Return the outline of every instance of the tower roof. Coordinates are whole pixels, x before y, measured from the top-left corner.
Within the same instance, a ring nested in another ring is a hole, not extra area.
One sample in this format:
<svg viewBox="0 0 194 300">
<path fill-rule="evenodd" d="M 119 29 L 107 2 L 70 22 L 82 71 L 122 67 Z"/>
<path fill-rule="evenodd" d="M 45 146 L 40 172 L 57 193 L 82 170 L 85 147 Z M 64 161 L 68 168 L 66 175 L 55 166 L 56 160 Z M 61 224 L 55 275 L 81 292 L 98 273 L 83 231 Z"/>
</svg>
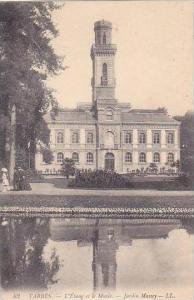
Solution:
<svg viewBox="0 0 194 300">
<path fill-rule="evenodd" d="M 113 29 L 112 28 L 112 23 L 108 21 L 103 19 L 103 20 L 96 21 L 94 24 L 94 29 L 107 28 Z"/>
</svg>

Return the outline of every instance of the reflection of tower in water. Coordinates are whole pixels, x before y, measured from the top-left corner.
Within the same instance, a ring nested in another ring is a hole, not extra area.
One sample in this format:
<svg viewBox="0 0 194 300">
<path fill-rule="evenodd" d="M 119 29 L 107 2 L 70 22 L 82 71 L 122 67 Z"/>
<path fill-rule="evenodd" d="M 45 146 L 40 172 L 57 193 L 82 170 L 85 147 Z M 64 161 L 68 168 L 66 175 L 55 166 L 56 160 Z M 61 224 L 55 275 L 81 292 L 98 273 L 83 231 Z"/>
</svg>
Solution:
<svg viewBox="0 0 194 300">
<path fill-rule="evenodd" d="M 172 219 L 104 219 L 71 218 L 57 219 L 31 218 L 22 219 L 18 218 L 0 218 L 0 273 L 2 288 L 25 287 L 43 287 L 47 286 L 49 278 L 53 277 L 53 267 L 56 268 L 57 256 L 53 256 L 53 259 L 49 261 L 49 270 L 45 273 L 47 269 L 44 261 L 42 255 L 44 247 L 47 243 L 49 237 L 55 241 L 77 241 L 77 247 L 92 246 L 93 252 L 93 256 L 89 263 L 93 265 L 90 270 L 90 276 L 93 277 L 93 285 L 95 290 L 112 289 L 116 288 L 116 281 L 117 263 L 119 265 L 119 259 L 117 262 L 117 251 L 120 246 L 132 246 L 132 240 L 149 239 L 165 239 L 172 230 L 182 228 L 186 229 L 189 234 L 193 234 L 194 230 L 194 224 L 193 219 L 186 219 L 182 220 Z M 74 259 L 72 254 L 72 260 Z"/>
<path fill-rule="evenodd" d="M 94 289 L 103 288 L 108 288 L 112 289 L 116 288 L 116 271 L 117 267 L 116 258 L 116 252 L 118 248 L 118 245 L 115 240 L 114 229 L 109 230 L 105 227 L 100 227 L 101 230 L 99 230 L 99 227 L 96 227 L 94 232 L 93 247 L 93 260 L 92 264 L 93 276 L 93 281 Z"/>
<path fill-rule="evenodd" d="M 75 218 L 69 219 L 50 219 L 50 229 L 51 239 L 57 241 L 65 240 L 66 241 L 77 241 L 77 247 L 84 247 L 92 244 L 93 256 L 92 262 L 93 282 L 94 290 L 102 290 L 107 289 L 112 290 L 116 288 L 117 258 L 117 251 L 120 246 L 132 246 L 133 240 L 146 239 L 164 239 L 168 237 L 169 233 L 173 230 L 182 228 L 182 221 L 175 219 L 99 219 L 93 219 Z"/>
</svg>

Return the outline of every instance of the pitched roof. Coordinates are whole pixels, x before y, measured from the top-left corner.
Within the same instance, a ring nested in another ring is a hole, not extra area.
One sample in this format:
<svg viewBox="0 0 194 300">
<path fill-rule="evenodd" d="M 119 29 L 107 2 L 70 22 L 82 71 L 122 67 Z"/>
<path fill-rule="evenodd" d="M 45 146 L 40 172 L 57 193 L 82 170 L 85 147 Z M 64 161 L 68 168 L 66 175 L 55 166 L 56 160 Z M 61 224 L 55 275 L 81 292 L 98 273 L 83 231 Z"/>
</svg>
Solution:
<svg viewBox="0 0 194 300">
<path fill-rule="evenodd" d="M 122 122 L 125 123 L 161 123 L 179 124 L 181 123 L 177 121 L 170 116 L 166 113 L 162 111 L 156 110 L 139 110 L 141 109 L 135 110 L 135 109 L 128 112 L 123 112 L 122 115 Z"/>
<path fill-rule="evenodd" d="M 127 112 L 121 112 L 121 122 L 124 123 L 135 123 L 135 124 L 139 123 L 156 124 L 158 123 L 179 125 L 180 123 L 181 122 L 177 121 L 163 111 L 159 110 L 146 110 L 134 109 Z M 88 110 L 78 109 L 64 109 L 59 111 L 56 116 L 54 113 L 50 112 L 45 115 L 45 121 L 49 123 L 52 122 L 61 122 L 82 123 L 86 123 L 93 124 L 97 121 L 96 120 L 94 116 L 94 112 Z"/>
<path fill-rule="evenodd" d="M 91 111 L 84 111 L 75 109 L 69 110 L 71 109 L 63 109 L 65 110 L 60 110 L 56 115 L 51 112 L 50 112 L 45 115 L 45 121 L 48 122 L 56 122 L 54 121 L 61 122 L 73 122 L 78 123 L 76 122 L 91 123 L 95 123 L 95 120 Z"/>
</svg>

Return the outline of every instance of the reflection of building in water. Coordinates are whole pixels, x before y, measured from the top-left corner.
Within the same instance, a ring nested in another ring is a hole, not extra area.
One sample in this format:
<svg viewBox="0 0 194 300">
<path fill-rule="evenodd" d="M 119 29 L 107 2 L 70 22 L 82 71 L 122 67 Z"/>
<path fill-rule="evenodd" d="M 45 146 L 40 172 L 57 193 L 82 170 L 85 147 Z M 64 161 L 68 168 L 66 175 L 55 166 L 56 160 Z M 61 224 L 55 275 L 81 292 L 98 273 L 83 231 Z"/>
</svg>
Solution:
<svg viewBox="0 0 194 300">
<path fill-rule="evenodd" d="M 87 246 L 89 243 L 93 248 L 93 259 L 92 264 L 94 289 L 107 288 L 112 289 L 116 287 L 116 272 L 117 268 L 116 255 L 119 246 L 124 245 L 131 246 L 134 239 L 150 239 L 167 238 L 170 231 L 176 229 L 181 228 L 181 222 L 178 220 L 158 219 L 160 220 L 152 219 L 138 219 L 134 220 L 122 219 L 97 219 L 99 220 L 91 219 L 50 219 L 50 229 L 51 239 L 59 241 L 59 240 L 70 241 L 77 240 L 78 247 Z"/>
<path fill-rule="evenodd" d="M 117 266 L 116 259 L 116 252 L 119 246 L 116 241 L 115 233 L 114 229 L 109 229 L 108 231 L 106 227 L 98 227 L 98 225 L 94 231 L 93 246 L 93 260 L 92 265 L 94 285 L 94 289 L 101 287 L 110 288 L 116 288 L 116 270 Z"/>
<path fill-rule="evenodd" d="M 187 218 L 185 219 L 182 220 L 183 229 L 184 228 L 188 231 L 186 232 L 190 235 L 193 235 L 194 233 L 194 219 L 192 218 Z"/>
<path fill-rule="evenodd" d="M 49 258 L 47 262 L 44 261 L 43 252 L 44 247 L 48 241 L 49 233 L 48 219 L 40 218 L 10 218 L 4 219 L 0 218 L 0 286 L 5 289 L 22 288 L 46 288 L 54 276 L 53 269 L 54 265 L 57 272 L 57 264 L 59 265 L 58 259 L 54 252 L 51 259 Z"/>
</svg>

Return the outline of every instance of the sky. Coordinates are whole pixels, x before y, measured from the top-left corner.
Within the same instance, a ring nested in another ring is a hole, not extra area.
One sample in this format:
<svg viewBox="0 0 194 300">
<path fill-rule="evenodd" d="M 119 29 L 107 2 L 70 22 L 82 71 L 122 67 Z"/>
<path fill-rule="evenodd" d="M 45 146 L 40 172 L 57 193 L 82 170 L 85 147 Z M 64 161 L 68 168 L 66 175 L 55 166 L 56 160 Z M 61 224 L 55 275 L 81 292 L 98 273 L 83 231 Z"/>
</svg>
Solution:
<svg viewBox="0 0 194 300">
<path fill-rule="evenodd" d="M 57 54 L 64 56 L 64 64 L 67 68 L 58 75 L 48 81 L 48 85 L 56 90 L 55 95 L 60 105 L 64 107 L 75 108 L 79 102 L 92 102 L 91 80 L 92 74 L 92 62 L 90 56 L 90 49 L 94 39 L 94 22 L 103 19 L 112 22 L 112 39 L 118 49 L 115 59 L 116 89 L 116 97 L 119 102 L 130 102 L 133 108 L 147 108 L 154 109 L 160 107 L 166 107 L 170 115 L 182 115 L 188 110 L 193 110 L 193 3 L 189 0 L 180 0 L 178 1 L 74 1 L 67 1 L 62 9 L 54 12 L 52 18 L 59 32 L 58 37 L 54 40 L 53 45 Z"/>
</svg>

